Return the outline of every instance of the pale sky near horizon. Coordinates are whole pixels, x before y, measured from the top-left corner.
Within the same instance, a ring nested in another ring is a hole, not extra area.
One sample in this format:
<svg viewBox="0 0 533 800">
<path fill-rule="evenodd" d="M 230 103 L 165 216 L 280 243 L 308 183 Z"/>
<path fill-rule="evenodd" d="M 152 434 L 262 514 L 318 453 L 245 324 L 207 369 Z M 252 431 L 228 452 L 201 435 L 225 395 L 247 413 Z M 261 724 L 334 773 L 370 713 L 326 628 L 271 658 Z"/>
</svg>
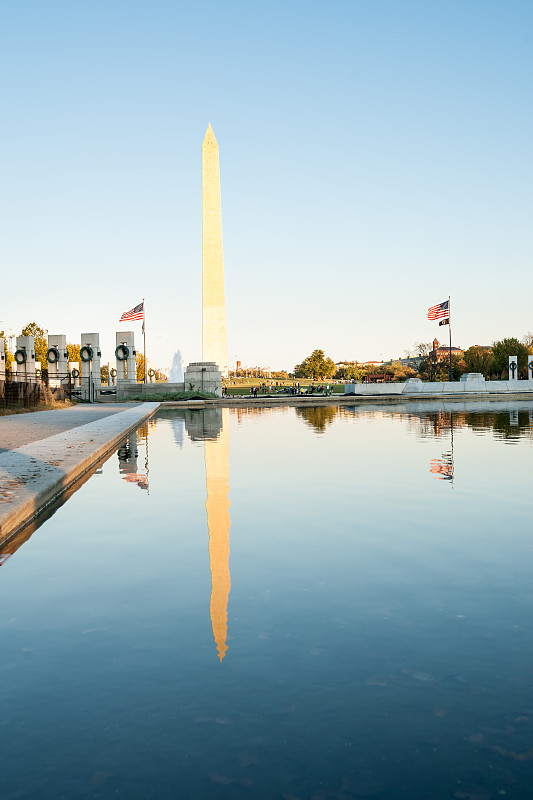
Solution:
<svg viewBox="0 0 533 800">
<path fill-rule="evenodd" d="M 335 360 L 397 358 L 416 341 L 447 340 L 447 330 L 426 319 L 427 308 L 452 296 L 453 343 L 465 347 L 532 331 L 532 146 L 533 4 L 528 0 L 451 0 L 447 3 L 395 0 L 336 2 L 172 2 L 168 0 L 1 0 L 0 5 L 0 53 L 3 155 L 0 162 L 0 327 L 17 332 L 30 319 L 76 343 L 84 331 L 100 331 L 104 362 L 113 360 L 119 315 L 146 298 L 148 358 L 158 367 L 168 367 L 178 348 L 187 362 L 201 359 L 201 144 L 209 121 L 219 142 L 229 362 L 290 369 L 317 347 Z M 134 323 L 137 347 L 141 349 L 140 323 Z"/>
</svg>

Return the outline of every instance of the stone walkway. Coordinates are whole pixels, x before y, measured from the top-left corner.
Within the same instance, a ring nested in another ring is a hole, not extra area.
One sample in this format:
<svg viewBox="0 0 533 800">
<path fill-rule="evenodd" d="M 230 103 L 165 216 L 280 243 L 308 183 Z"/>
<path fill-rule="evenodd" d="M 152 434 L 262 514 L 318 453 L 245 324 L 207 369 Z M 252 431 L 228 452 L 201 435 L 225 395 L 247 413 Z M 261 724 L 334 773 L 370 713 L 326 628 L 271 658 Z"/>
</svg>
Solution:
<svg viewBox="0 0 533 800">
<path fill-rule="evenodd" d="M 88 405 L 82 404 L 69 408 L 9 415 L 0 417 L 0 453 L 17 448 L 35 441 L 40 440 L 85 424 L 96 421 L 113 414 L 132 408 L 133 404 Z"/>
<path fill-rule="evenodd" d="M 159 403 L 85 406 L 10 416 L 0 418 L 0 546 L 4 543 L 20 528 L 39 514 L 47 506 L 61 496 L 96 463 L 121 442 L 123 438 L 157 410 Z"/>
</svg>

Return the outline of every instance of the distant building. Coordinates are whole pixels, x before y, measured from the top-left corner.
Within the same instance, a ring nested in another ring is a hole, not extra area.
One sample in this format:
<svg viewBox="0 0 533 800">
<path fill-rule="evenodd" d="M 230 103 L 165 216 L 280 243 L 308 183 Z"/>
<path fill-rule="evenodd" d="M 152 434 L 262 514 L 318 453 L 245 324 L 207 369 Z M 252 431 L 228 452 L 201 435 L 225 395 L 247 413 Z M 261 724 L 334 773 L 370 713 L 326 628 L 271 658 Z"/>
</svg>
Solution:
<svg viewBox="0 0 533 800">
<path fill-rule="evenodd" d="M 373 373 L 375 374 L 370 373 L 365 376 L 363 383 L 383 383 L 392 381 L 392 376 L 390 374 L 380 373 Z M 380 361 L 376 363 L 381 363 Z"/>
<path fill-rule="evenodd" d="M 339 369 L 344 369 L 348 367 L 354 366 L 358 366 L 358 362 L 354 361 L 340 361 L 335 363 L 336 368 Z"/>
<path fill-rule="evenodd" d="M 478 345 L 476 344 L 471 346 L 475 348 L 482 352 L 488 353 L 492 353 L 492 346 L 486 345 Z"/>
<path fill-rule="evenodd" d="M 418 371 L 421 363 L 428 356 L 417 356 L 413 357 L 402 358 L 398 359 L 399 363 L 404 367 L 408 367 Z"/>
<path fill-rule="evenodd" d="M 438 363 L 449 359 L 450 350 L 450 346 L 441 346 L 436 338 L 433 341 L 433 349 L 429 352 L 428 358 L 433 361 Z M 461 356 L 464 354 L 464 350 L 460 348 L 452 346 L 451 351 L 452 355 Z"/>
</svg>

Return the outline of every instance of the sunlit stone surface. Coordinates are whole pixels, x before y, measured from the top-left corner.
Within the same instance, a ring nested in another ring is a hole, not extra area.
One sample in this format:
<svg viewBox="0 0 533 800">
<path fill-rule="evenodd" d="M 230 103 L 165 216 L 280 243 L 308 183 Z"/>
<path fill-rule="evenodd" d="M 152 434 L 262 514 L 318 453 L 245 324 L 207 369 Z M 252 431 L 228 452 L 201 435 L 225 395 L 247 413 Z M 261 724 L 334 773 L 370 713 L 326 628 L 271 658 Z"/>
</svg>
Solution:
<svg viewBox="0 0 533 800">
<path fill-rule="evenodd" d="M 218 144 L 212 128 L 209 123 L 202 146 L 202 362 L 214 362 L 218 365 L 223 376 L 227 376 L 227 348 L 225 306 L 223 260 L 219 160 Z"/>
</svg>

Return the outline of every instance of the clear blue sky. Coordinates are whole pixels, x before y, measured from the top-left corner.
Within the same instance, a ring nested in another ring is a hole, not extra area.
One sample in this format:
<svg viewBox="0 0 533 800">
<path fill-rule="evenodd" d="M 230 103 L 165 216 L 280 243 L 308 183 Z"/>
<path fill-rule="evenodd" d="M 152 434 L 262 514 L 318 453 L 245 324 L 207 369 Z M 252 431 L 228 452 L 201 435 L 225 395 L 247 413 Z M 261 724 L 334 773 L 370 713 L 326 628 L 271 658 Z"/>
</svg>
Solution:
<svg viewBox="0 0 533 800">
<path fill-rule="evenodd" d="M 4 0 L 0 5 L 0 54 L 2 126 L 0 172 L 0 262 L 2 269 L 0 327 L 17 330 L 31 319 L 75 342 L 85 330 L 101 332 L 104 361 L 112 359 L 119 315 L 146 297 L 149 357 L 160 367 L 169 366 L 178 347 L 187 361 L 201 359 L 201 144 L 208 122 L 212 123 L 220 149 L 229 362 L 291 368 L 318 346 L 335 360 L 389 358 L 444 331 L 426 320 L 427 307 L 452 296 L 454 343 L 464 347 L 532 331 L 532 148 L 533 4 L 528 0 L 293 2 L 184 2 L 161 0 Z"/>
</svg>

